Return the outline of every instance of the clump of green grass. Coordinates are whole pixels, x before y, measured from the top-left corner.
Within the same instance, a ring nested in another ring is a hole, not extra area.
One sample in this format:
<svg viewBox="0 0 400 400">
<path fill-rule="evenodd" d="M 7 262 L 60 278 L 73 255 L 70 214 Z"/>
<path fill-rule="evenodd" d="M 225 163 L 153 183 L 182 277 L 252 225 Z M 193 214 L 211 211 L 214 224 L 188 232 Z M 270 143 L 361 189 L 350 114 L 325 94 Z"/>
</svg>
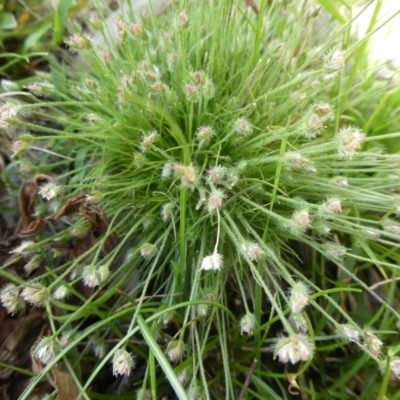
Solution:
<svg viewBox="0 0 400 400">
<path fill-rule="evenodd" d="M 117 25 L 121 47 L 98 49 L 88 36 L 78 33 L 67 41 L 71 47 L 83 53 L 90 67 L 80 80 L 71 80 L 68 92 L 59 92 L 56 86 L 38 83 L 37 91 L 62 101 L 40 101 L 20 108 L 59 122 L 62 131 L 11 118 L 6 122 L 23 126 L 34 134 L 20 137 L 19 145 L 40 141 L 73 159 L 57 163 L 68 167 L 57 178 L 66 193 L 62 200 L 84 192 L 103 206 L 111 222 L 108 233 L 117 232 L 121 241 L 109 254 L 102 251 L 107 234 L 83 255 L 38 277 L 51 291 L 63 284 L 70 292 L 73 284 L 82 279 L 97 290 L 79 309 L 51 297 L 45 299 L 55 339 L 70 329 L 74 335 L 65 348 L 56 353 L 22 398 L 58 359 L 68 359 L 71 350 L 84 349 L 71 363 L 75 366 L 89 358 L 89 342 L 100 357 L 93 370 L 79 385 L 84 399 L 100 371 L 113 365 L 114 375 L 134 375 L 138 379 L 127 389 L 155 399 L 173 390 L 178 398 L 243 398 L 242 390 L 248 398 L 287 398 L 297 389 L 316 398 L 369 398 L 373 394 L 383 398 L 390 377 L 399 375 L 395 347 L 389 347 L 400 316 L 391 303 L 396 299 L 399 200 L 397 171 L 400 157 L 373 149 L 382 130 L 367 121 L 367 131 L 357 125 L 372 93 L 379 99 L 389 86 L 377 85 L 373 75 L 352 75 L 353 59 L 360 47 L 349 36 L 350 23 L 331 27 L 331 33 L 319 43 L 313 30 L 313 15 L 304 18 L 295 7 L 263 1 L 258 15 L 239 2 L 220 1 L 204 4 L 176 3 L 173 10 L 158 19 L 146 18 L 140 23 L 122 18 Z M 372 268 L 380 276 L 375 286 L 366 281 Z M 62 309 L 62 317 L 52 316 L 51 304 Z M 145 367 L 143 375 L 135 375 L 134 362 Z M 374 287 L 389 287 L 385 299 Z M 357 372 L 364 385 L 351 382 Z M 91 323 L 87 315 L 95 314 L 101 319 Z M 117 292 L 120 298 L 112 304 L 107 301 Z M 55 238 L 66 240 L 66 230 Z M 39 249 L 43 239 L 39 238 L 34 246 Z M 82 220 L 68 220 L 77 227 Z M 46 131 L 46 136 L 33 135 L 38 131 Z M 39 164 L 32 171 L 44 172 Z M 363 373 L 375 379 L 364 380 Z"/>
</svg>

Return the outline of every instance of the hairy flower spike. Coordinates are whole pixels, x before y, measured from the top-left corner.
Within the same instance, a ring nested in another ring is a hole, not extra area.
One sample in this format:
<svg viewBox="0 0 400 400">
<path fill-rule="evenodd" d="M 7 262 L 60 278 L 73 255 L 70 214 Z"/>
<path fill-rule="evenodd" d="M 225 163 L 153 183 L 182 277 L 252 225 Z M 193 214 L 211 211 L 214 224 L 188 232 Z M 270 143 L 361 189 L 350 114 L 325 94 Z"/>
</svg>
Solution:
<svg viewBox="0 0 400 400">
<path fill-rule="evenodd" d="M 68 288 L 65 286 L 61 284 L 62 285 L 59 285 L 55 291 L 54 290 L 53 297 L 55 299 L 62 300 L 66 298 L 68 296 L 69 292 Z"/>
<path fill-rule="evenodd" d="M 333 50 L 329 52 L 328 52 L 324 58 L 325 68 L 327 69 L 328 73 L 331 72 L 336 72 L 344 68 L 345 66 L 345 57 L 346 53 L 345 51 L 337 50 Z"/>
<path fill-rule="evenodd" d="M 170 202 L 168 203 L 167 203 L 162 206 L 161 215 L 163 221 L 166 221 L 173 217 L 173 211 L 175 207 L 175 203 L 174 202 Z"/>
<path fill-rule="evenodd" d="M 288 337 L 284 337 L 278 340 L 275 346 L 274 358 L 278 357 L 279 361 L 283 363 L 291 362 L 293 365 L 300 361 L 307 361 L 313 357 L 314 346 L 311 342 L 309 336 L 302 334 L 295 334 Z"/>
<path fill-rule="evenodd" d="M 204 258 L 201 265 L 200 270 L 211 270 L 218 271 L 221 269 L 223 262 L 223 258 L 219 253 L 215 252 L 213 254 L 205 257 Z"/>
<path fill-rule="evenodd" d="M 14 314 L 23 304 L 19 295 L 19 290 L 17 286 L 12 283 L 7 283 L 0 291 L 0 299 L 1 303 L 6 310 L 10 314 Z"/>
<path fill-rule="evenodd" d="M 335 213 L 341 213 L 342 211 L 340 199 L 333 197 L 332 197 L 318 207 L 318 214 L 321 218 L 328 219 L 332 218 Z"/>
<path fill-rule="evenodd" d="M 286 152 L 283 157 L 283 161 L 284 165 L 289 169 L 293 169 L 296 170 L 304 168 L 309 164 L 309 160 L 298 152 Z"/>
<path fill-rule="evenodd" d="M 301 230 L 305 230 L 309 227 L 311 223 L 311 219 L 308 210 L 304 209 L 304 210 L 295 211 L 292 215 L 292 220 Z"/>
<path fill-rule="evenodd" d="M 207 170 L 208 180 L 211 182 L 220 184 L 224 181 L 226 174 L 227 170 L 225 167 L 218 165 L 211 167 Z"/>
<path fill-rule="evenodd" d="M 135 363 L 131 354 L 124 349 L 118 349 L 114 354 L 112 363 L 113 365 L 113 375 L 116 376 L 120 375 L 125 376 L 129 376 L 133 367 L 135 367 Z"/>
</svg>

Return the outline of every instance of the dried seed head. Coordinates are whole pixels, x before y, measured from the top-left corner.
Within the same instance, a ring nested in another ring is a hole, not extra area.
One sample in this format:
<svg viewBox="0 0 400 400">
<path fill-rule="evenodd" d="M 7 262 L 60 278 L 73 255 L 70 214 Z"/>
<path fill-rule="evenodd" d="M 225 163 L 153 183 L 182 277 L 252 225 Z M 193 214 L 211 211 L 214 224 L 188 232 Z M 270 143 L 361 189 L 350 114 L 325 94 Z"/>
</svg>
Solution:
<svg viewBox="0 0 400 400">
<path fill-rule="evenodd" d="M 200 270 L 211 270 L 218 271 L 221 269 L 223 262 L 223 258 L 219 253 L 215 252 L 211 255 L 207 256 L 203 258 Z"/>
<path fill-rule="evenodd" d="M 121 375 L 125 376 L 129 376 L 131 371 L 131 369 L 135 367 L 135 363 L 131 354 L 129 353 L 124 349 L 118 349 L 114 354 L 112 363 L 113 365 L 113 375 L 116 376 Z"/>
<path fill-rule="evenodd" d="M 310 290 L 308 286 L 302 281 L 297 281 L 292 287 L 290 291 L 290 296 L 289 301 L 292 313 L 298 313 L 302 312 L 309 302 L 309 294 Z"/>
<path fill-rule="evenodd" d="M 293 365 L 300 361 L 307 361 L 313 357 L 314 346 L 311 342 L 310 338 L 306 335 L 302 334 L 295 334 L 288 337 L 283 337 L 277 341 L 276 346 L 275 344 L 274 358 L 278 357 L 279 361 L 283 363 L 291 362 Z"/>
<path fill-rule="evenodd" d="M 241 335 L 245 334 L 252 335 L 257 324 L 256 323 L 256 319 L 254 315 L 254 314 L 248 312 L 244 315 L 240 321 L 240 327 Z"/>
<path fill-rule="evenodd" d="M 14 314 L 23 304 L 19 295 L 19 290 L 17 286 L 12 283 L 7 283 L 0 291 L 0 299 L 1 303 L 6 310 L 10 314 Z"/>
<path fill-rule="evenodd" d="M 172 340 L 168 345 L 166 350 L 166 354 L 169 360 L 173 363 L 175 363 L 181 360 L 184 355 L 185 349 L 185 344 L 180 340 Z"/>
</svg>

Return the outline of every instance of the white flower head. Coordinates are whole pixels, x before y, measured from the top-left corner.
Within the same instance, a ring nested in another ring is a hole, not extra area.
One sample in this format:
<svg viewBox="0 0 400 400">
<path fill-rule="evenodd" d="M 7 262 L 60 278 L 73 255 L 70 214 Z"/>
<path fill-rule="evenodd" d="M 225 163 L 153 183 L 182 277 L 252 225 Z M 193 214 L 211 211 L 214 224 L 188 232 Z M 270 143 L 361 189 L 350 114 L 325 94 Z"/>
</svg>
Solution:
<svg viewBox="0 0 400 400">
<path fill-rule="evenodd" d="M 100 274 L 93 265 L 87 265 L 89 266 L 85 266 L 82 273 L 82 277 L 84 281 L 84 284 L 89 287 L 95 287 L 101 284 L 101 278 Z"/>
<path fill-rule="evenodd" d="M 43 337 L 37 344 L 33 352 L 34 357 L 43 364 L 46 365 L 55 357 L 57 348 L 57 345 L 55 341 L 52 337 Z"/>
<path fill-rule="evenodd" d="M 120 375 L 129 376 L 132 368 L 134 368 L 135 364 L 135 363 L 131 354 L 124 349 L 118 349 L 114 354 L 112 363 L 113 365 L 113 375 L 116 376 Z"/>
<path fill-rule="evenodd" d="M 23 304 L 19 295 L 19 290 L 17 286 L 12 283 L 8 283 L 1 289 L 0 294 L 0 299 L 1 303 L 8 313 L 13 314 L 20 308 Z"/>
<path fill-rule="evenodd" d="M 298 313 L 302 312 L 304 308 L 308 305 L 309 301 L 309 293 L 310 289 L 304 282 L 298 281 L 291 288 L 289 301 L 292 313 Z"/>
<path fill-rule="evenodd" d="M 379 356 L 381 352 L 381 349 L 383 345 L 383 343 L 374 333 L 372 329 L 368 328 L 364 331 L 364 343 L 367 349 L 371 351 L 374 355 Z"/>
<path fill-rule="evenodd" d="M 313 356 L 314 347 L 310 339 L 307 335 L 301 334 L 295 334 L 288 337 L 284 337 L 278 340 L 275 346 L 274 358 L 278 357 L 279 361 L 283 363 L 291 362 L 293 365 L 300 361 L 306 361 L 312 358 Z"/>
<path fill-rule="evenodd" d="M 64 285 L 60 284 L 57 288 L 53 293 L 53 298 L 56 299 L 61 300 L 67 297 L 69 293 L 69 292 L 68 288 Z"/>
<path fill-rule="evenodd" d="M 223 257 L 217 252 L 212 253 L 214 254 L 204 257 L 204 258 L 202 262 L 200 270 L 211 270 L 218 271 L 221 269 L 223 262 Z"/>
<path fill-rule="evenodd" d="M 32 241 L 23 241 L 19 246 L 13 249 L 10 253 L 15 254 L 27 254 L 32 252 L 32 247 L 34 244 L 34 242 Z"/>
<path fill-rule="evenodd" d="M 26 301 L 33 305 L 41 305 L 46 301 L 49 296 L 49 291 L 46 287 L 39 283 L 32 282 L 27 284 L 27 285 L 23 290 L 21 294 L 21 297 Z"/>
<path fill-rule="evenodd" d="M 245 333 L 249 335 L 252 335 L 257 324 L 256 325 L 256 320 L 255 315 L 249 312 L 244 315 L 240 321 L 240 330 L 242 335 Z"/>
<path fill-rule="evenodd" d="M 39 192 L 40 196 L 48 201 L 56 197 L 62 192 L 62 188 L 58 185 L 52 182 L 50 182 L 40 187 Z"/>
<path fill-rule="evenodd" d="M 246 241 L 241 244 L 240 251 L 243 255 L 247 256 L 252 261 L 256 261 L 262 257 L 263 257 L 264 253 L 258 243 L 251 241 Z"/>
<path fill-rule="evenodd" d="M 339 336 L 340 334 L 343 338 L 352 342 L 360 342 L 360 330 L 357 329 L 353 326 L 349 324 L 341 324 L 337 329 Z"/>
</svg>

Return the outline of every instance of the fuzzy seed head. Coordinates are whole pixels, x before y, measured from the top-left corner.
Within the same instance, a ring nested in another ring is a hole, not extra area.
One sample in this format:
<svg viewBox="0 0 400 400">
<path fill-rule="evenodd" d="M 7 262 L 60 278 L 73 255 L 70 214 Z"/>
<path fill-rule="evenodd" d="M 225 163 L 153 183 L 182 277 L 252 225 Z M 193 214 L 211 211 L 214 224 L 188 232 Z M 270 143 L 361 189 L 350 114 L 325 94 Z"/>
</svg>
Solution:
<svg viewBox="0 0 400 400">
<path fill-rule="evenodd" d="M 341 213 L 342 211 L 340 199 L 334 197 L 329 199 L 324 203 L 323 203 L 321 208 L 319 210 L 319 215 L 323 218 L 327 218 L 332 214 L 337 213 Z"/>
<path fill-rule="evenodd" d="M 9 253 L 14 254 L 28 254 L 32 252 L 33 250 L 34 242 L 32 241 L 23 241 L 20 245 L 9 252 Z"/>
<path fill-rule="evenodd" d="M 68 288 L 65 286 L 61 284 L 62 285 L 59 285 L 55 291 L 54 290 L 53 297 L 55 299 L 62 300 L 66 298 L 68 296 L 69 292 Z"/>
<path fill-rule="evenodd" d="M 83 268 L 82 275 L 83 280 L 85 285 L 89 287 L 95 287 L 101 284 L 101 277 L 99 273 L 93 265 L 88 265 Z"/>
<path fill-rule="evenodd" d="M 347 253 L 347 249 L 345 247 L 338 244 L 332 242 L 328 242 L 323 245 L 323 248 L 326 252 L 328 256 L 334 259 L 339 260 Z"/>
<path fill-rule="evenodd" d="M 352 158 L 355 154 L 356 150 L 360 148 L 365 136 L 359 129 L 351 126 L 347 126 L 349 127 L 341 128 L 336 136 L 337 141 L 338 145 L 338 157 L 344 159 L 348 159 Z"/>
<path fill-rule="evenodd" d="M 214 211 L 218 210 L 222 207 L 223 201 L 223 200 L 226 196 L 224 192 L 223 191 L 218 189 L 214 189 L 210 194 L 208 200 L 208 211 L 209 213 L 213 213 Z"/>
<path fill-rule="evenodd" d="M 296 170 L 304 168 L 308 163 L 309 165 L 309 160 L 298 152 L 286 152 L 283 157 L 283 162 L 285 166 L 289 169 L 293 169 Z"/>
<path fill-rule="evenodd" d="M 52 337 L 43 337 L 37 344 L 33 352 L 34 357 L 44 365 L 46 365 L 55 357 L 57 348 L 57 345 L 55 341 Z"/>
<path fill-rule="evenodd" d="M 71 342 L 73 335 L 72 331 L 63 331 L 60 338 L 57 340 L 58 344 L 62 349 L 68 346 Z"/>
<path fill-rule="evenodd" d="M 19 290 L 17 286 L 12 283 L 7 283 L 0 291 L 0 299 L 2 306 L 6 309 L 9 314 L 14 314 L 23 304 L 19 295 Z"/>
<path fill-rule="evenodd" d="M 233 124 L 233 128 L 236 133 L 240 136 L 245 137 L 250 135 L 253 131 L 253 127 L 251 123 L 245 118 L 241 117 L 236 120 Z"/>
<path fill-rule="evenodd" d="M 308 329 L 307 322 L 302 312 L 299 313 L 291 313 L 288 320 L 291 325 L 296 332 L 301 333 L 307 333 Z"/>
<path fill-rule="evenodd" d="M 40 196 L 48 201 L 56 197 L 62 192 L 62 187 L 52 182 L 50 182 L 40 187 L 39 192 L 38 192 Z"/>
<path fill-rule="evenodd" d="M 313 114 L 307 119 L 306 124 L 306 128 L 310 130 L 312 132 L 308 133 L 311 135 L 312 138 L 317 133 L 323 128 L 323 122 L 321 118 L 316 114 Z"/>
<path fill-rule="evenodd" d="M 332 106 L 327 103 L 319 103 L 316 108 L 317 112 L 321 115 L 323 116 L 327 116 L 331 111 L 332 110 Z"/>
<path fill-rule="evenodd" d="M 184 354 L 185 350 L 185 344 L 180 340 L 172 340 L 168 345 L 166 350 L 166 354 L 169 360 L 173 363 L 175 363 L 181 360 Z"/>
<path fill-rule="evenodd" d="M 223 182 L 224 181 L 227 170 L 225 167 L 218 165 L 211 167 L 207 170 L 208 180 L 208 181 L 219 184 Z"/>
<path fill-rule="evenodd" d="M 157 250 L 157 249 L 155 245 L 150 243 L 146 243 L 141 246 L 140 251 L 141 256 L 146 259 L 152 258 L 155 254 Z"/>
<path fill-rule="evenodd" d="M 371 329 L 366 329 L 364 333 L 364 342 L 367 349 L 371 351 L 374 355 L 379 356 L 381 352 L 381 349 L 383 345 L 383 342 L 375 335 Z"/>
<path fill-rule="evenodd" d="M 176 21 L 176 25 L 178 29 L 185 29 L 189 24 L 189 19 L 185 11 L 183 11 L 177 16 Z"/>
<path fill-rule="evenodd" d="M 146 134 L 142 135 L 141 140 L 140 148 L 142 152 L 145 152 L 153 147 L 155 142 L 159 136 L 158 132 L 154 130 Z"/>
<path fill-rule="evenodd" d="M 390 363 L 390 369 L 392 377 L 397 378 L 397 379 L 400 378 L 400 357 L 392 357 Z M 382 361 L 382 370 L 384 373 L 386 366 L 386 361 L 385 359 L 383 363 Z"/>
<path fill-rule="evenodd" d="M 243 243 L 242 243 L 240 248 L 240 252 L 244 255 L 248 257 L 252 261 L 256 261 L 262 257 L 263 257 L 264 253 L 258 243 L 251 241 L 247 241 Z"/>
<path fill-rule="evenodd" d="M 175 207 L 175 203 L 174 202 L 170 202 L 168 203 L 167 203 L 162 206 L 161 215 L 163 221 L 166 221 L 173 217 L 173 211 Z"/>
<path fill-rule="evenodd" d="M 136 38 L 145 38 L 145 32 L 142 26 L 142 25 L 134 23 L 133 23 L 129 25 L 129 30 L 133 35 Z"/>
<path fill-rule="evenodd" d="M 278 357 L 279 361 L 283 363 L 291 362 L 293 365 L 300 361 L 307 361 L 313 357 L 313 353 L 314 347 L 307 335 L 299 334 L 295 334 L 288 337 L 284 337 L 278 340 L 275 346 L 274 358 Z"/>
<path fill-rule="evenodd" d="M 22 139 L 16 140 L 11 145 L 13 153 L 11 156 L 13 158 L 18 154 L 23 151 L 24 151 L 29 148 L 29 143 L 21 138 Z M 1 127 L 1 123 L 0 125 Z"/>
<path fill-rule="evenodd" d="M 113 365 L 113 375 L 116 376 L 120 375 L 125 376 L 129 376 L 132 368 L 134 368 L 135 364 L 135 363 L 131 354 L 124 349 L 118 349 L 114 354 L 112 363 Z"/>
<path fill-rule="evenodd" d="M 32 282 L 27 284 L 30 286 L 26 286 L 23 290 L 21 294 L 21 296 L 24 300 L 33 305 L 41 305 L 46 301 L 49 296 L 49 292 L 47 288 L 41 284 Z"/>
<path fill-rule="evenodd" d="M 36 82 L 31 84 L 26 87 L 31 93 L 38 97 L 51 98 L 55 89 L 54 85 L 46 81 L 42 81 L 44 82 Z"/>
<path fill-rule="evenodd" d="M 195 102 L 199 101 L 200 93 L 199 87 L 197 85 L 190 83 L 184 86 L 184 92 L 187 100 L 190 102 Z"/>
<path fill-rule="evenodd" d="M 169 163 L 165 163 L 162 170 L 161 175 L 162 178 L 167 178 L 171 176 L 173 172 L 173 164 Z"/>
<path fill-rule="evenodd" d="M 212 127 L 208 126 L 200 126 L 197 130 L 196 135 L 198 140 L 201 141 L 207 142 L 210 141 L 213 136 L 215 136 L 215 132 Z"/>
<path fill-rule="evenodd" d="M 338 334 L 342 336 L 343 338 L 352 342 L 356 342 L 359 343 L 360 341 L 360 331 L 353 326 L 349 324 L 341 324 L 337 329 Z"/>
<path fill-rule="evenodd" d="M 292 215 L 292 220 L 296 225 L 302 229 L 305 229 L 309 227 L 311 223 L 311 219 L 308 210 L 301 210 L 294 212 Z"/>
<path fill-rule="evenodd" d="M 298 281 L 291 288 L 289 301 L 292 313 L 298 313 L 302 312 L 309 302 L 309 288 L 303 281 Z"/>
<path fill-rule="evenodd" d="M 24 270 L 26 274 L 30 274 L 33 271 L 39 267 L 42 259 L 41 255 L 37 254 L 32 257 L 31 258 L 28 262 L 28 263 L 24 265 Z"/>
<path fill-rule="evenodd" d="M 213 254 L 205 257 L 202 261 L 201 267 L 200 270 L 211 270 L 218 271 L 221 269 L 223 262 L 223 258 L 219 253 L 215 252 Z"/>
<path fill-rule="evenodd" d="M 337 72 L 345 67 L 345 58 L 346 52 L 341 50 L 333 50 L 328 53 L 325 57 L 325 68 L 329 71 Z"/>
<path fill-rule="evenodd" d="M 198 183 L 198 178 L 195 169 L 191 163 L 189 166 L 184 166 L 180 164 L 175 164 L 173 165 L 175 173 L 181 178 L 182 185 L 185 186 L 192 188 L 196 187 Z"/>
<path fill-rule="evenodd" d="M 106 343 L 102 340 L 98 339 L 95 339 L 92 344 L 92 350 L 95 356 L 100 360 L 101 360 L 105 357 L 107 349 Z"/>
<path fill-rule="evenodd" d="M 248 312 L 244 315 L 240 321 L 240 327 L 241 335 L 245 334 L 252 335 L 256 326 L 256 319 L 254 315 L 254 314 Z"/>
<path fill-rule="evenodd" d="M 74 35 L 70 37 L 69 41 L 65 42 L 72 48 L 78 50 L 86 50 L 92 48 L 92 42 L 89 36 L 84 35 L 79 33 L 75 33 Z"/>
</svg>

